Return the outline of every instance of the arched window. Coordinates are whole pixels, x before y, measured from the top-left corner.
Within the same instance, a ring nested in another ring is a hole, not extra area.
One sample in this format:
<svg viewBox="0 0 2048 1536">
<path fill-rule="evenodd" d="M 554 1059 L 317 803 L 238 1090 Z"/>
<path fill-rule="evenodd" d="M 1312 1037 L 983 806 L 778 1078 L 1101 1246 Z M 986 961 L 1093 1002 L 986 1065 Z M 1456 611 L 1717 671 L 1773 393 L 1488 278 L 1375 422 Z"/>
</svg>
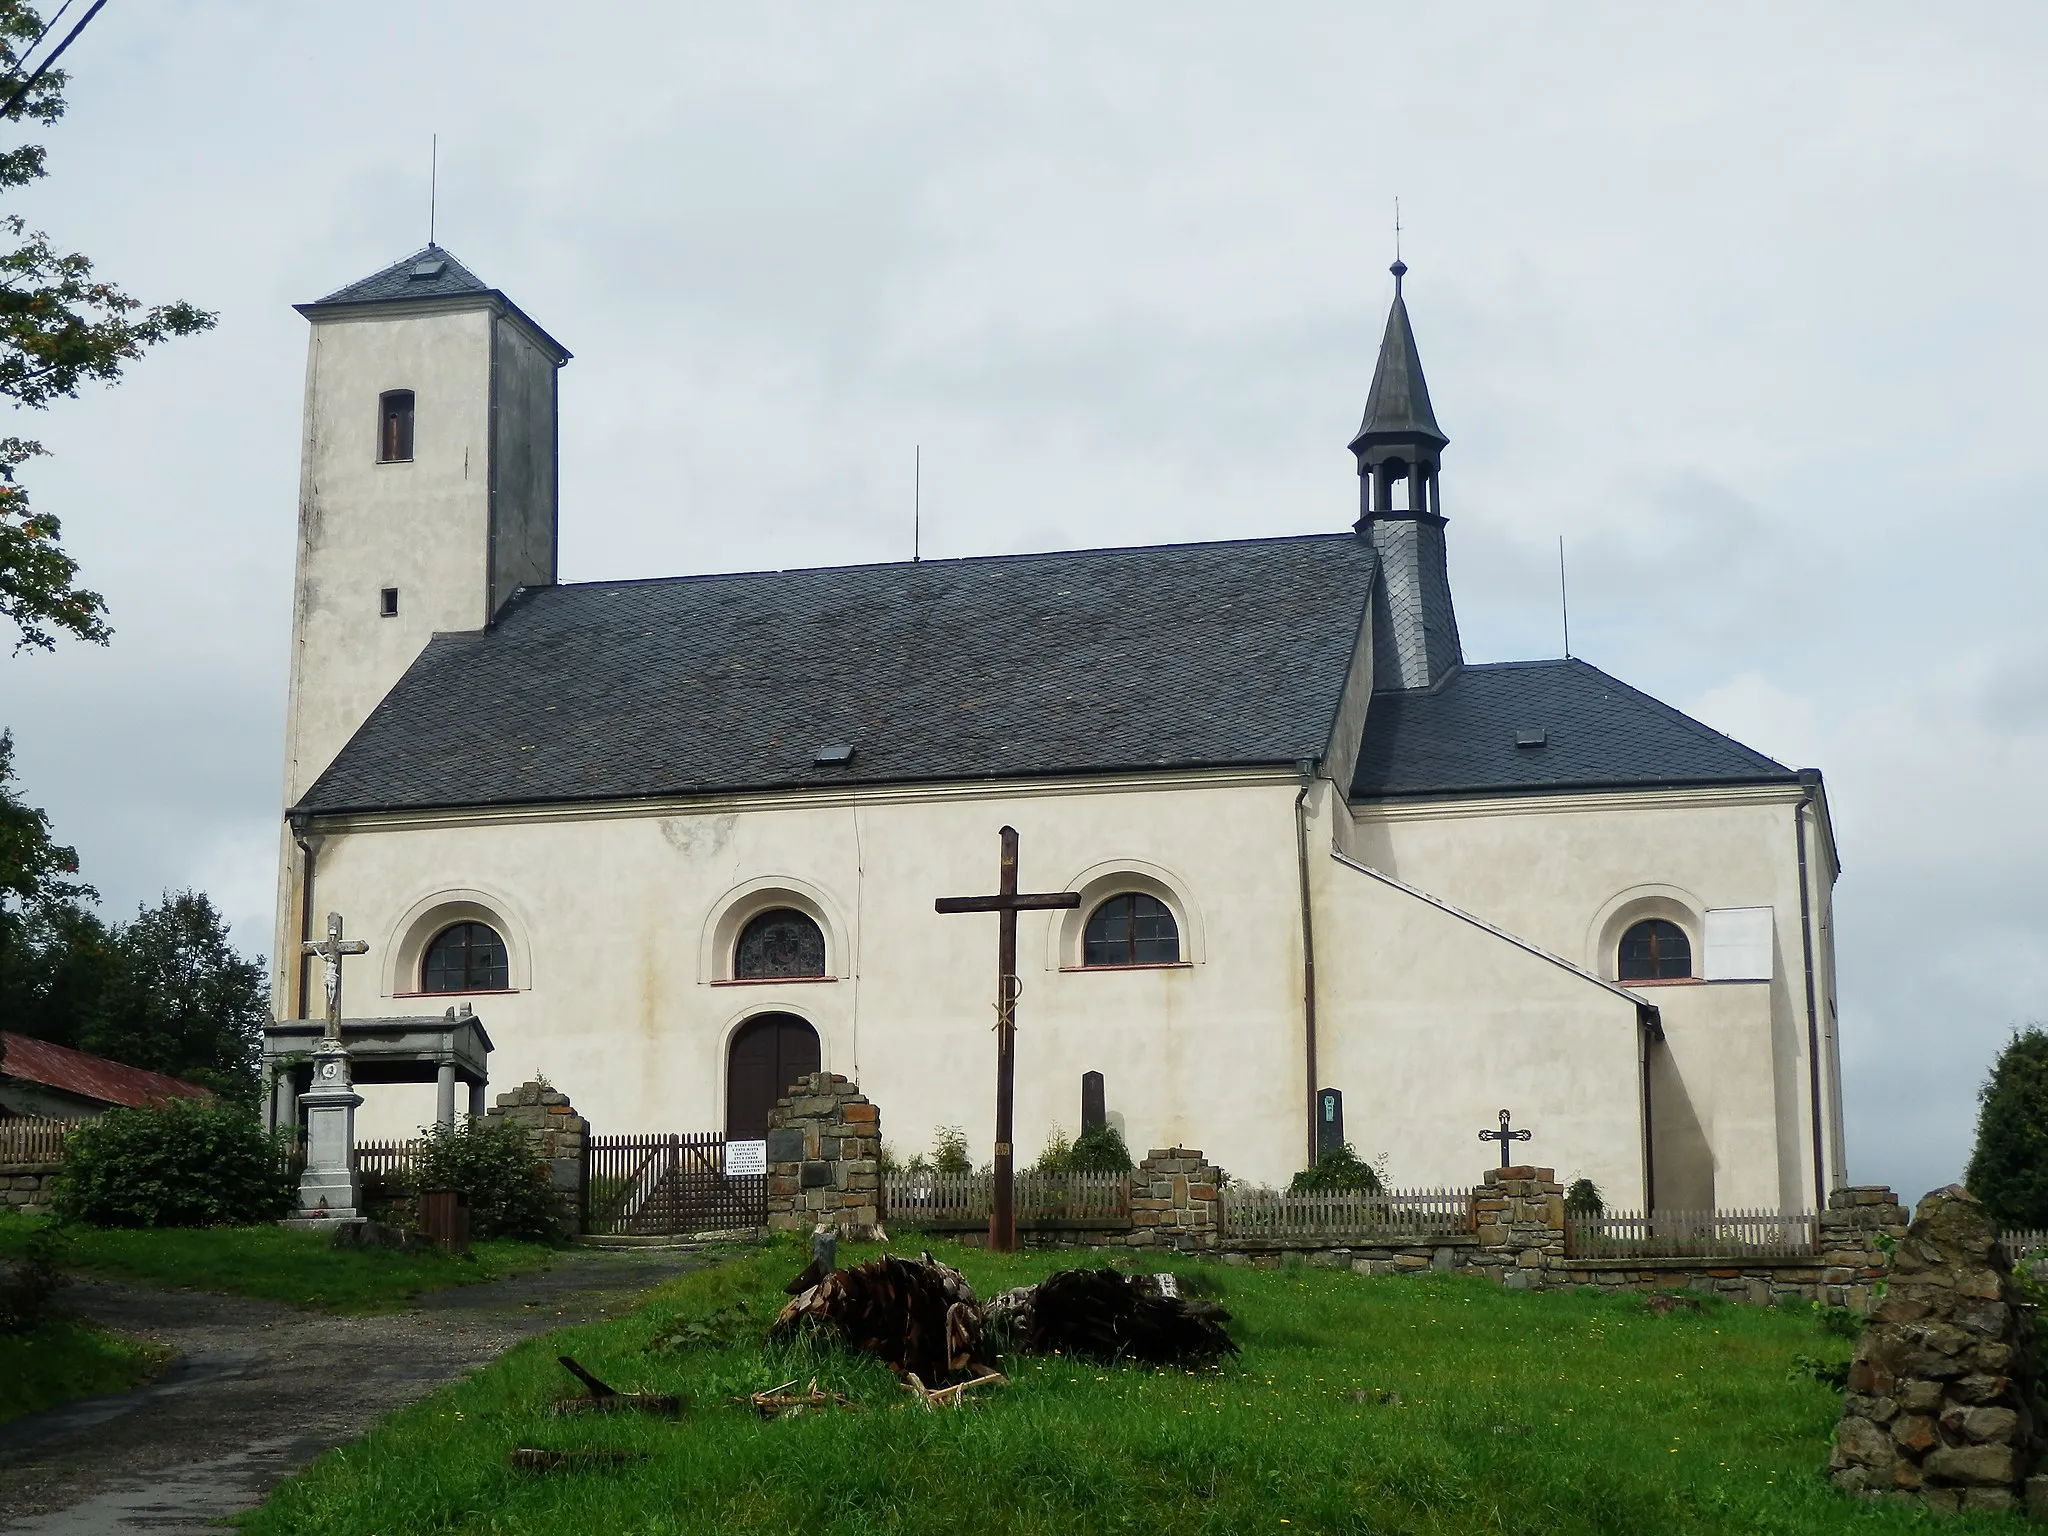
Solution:
<svg viewBox="0 0 2048 1536">
<path fill-rule="evenodd" d="M 424 952 L 422 987 L 427 992 L 500 991 L 509 988 L 509 967 L 507 950 L 501 935 L 484 923 L 471 921 L 454 924 L 439 933 Z"/>
<path fill-rule="evenodd" d="M 736 980 L 754 980 L 796 978 L 819 978 L 825 976 L 825 941 L 818 924 L 804 912 L 789 908 L 777 908 L 757 915 L 744 926 L 736 943 L 733 975 Z"/>
<path fill-rule="evenodd" d="M 1688 937 L 1678 925 L 1664 919 L 1650 919 L 1633 924 L 1621 937 L 1618 956 L 1618 976 L 1623 982 L 1690 978 L 1693 974 L 1691 950 Z"/>
<path fill-rule="evenodd" d="M 1178 928 L 1171 910 L 1155 897 L 1140 893 L 1123 893 L 1105 900 L 1091 912 L 1084 933 L 1083 966 L 1119 966 L 1178 963 L 1181 958 Z"/>
<path fill-rule="evenodd" d="M 379 421 L 379 462 L 410 461 L 413 457 L 414 417 L 414 393 L 408 390 L 386 392 L 380 398 Z"/>
</svg>

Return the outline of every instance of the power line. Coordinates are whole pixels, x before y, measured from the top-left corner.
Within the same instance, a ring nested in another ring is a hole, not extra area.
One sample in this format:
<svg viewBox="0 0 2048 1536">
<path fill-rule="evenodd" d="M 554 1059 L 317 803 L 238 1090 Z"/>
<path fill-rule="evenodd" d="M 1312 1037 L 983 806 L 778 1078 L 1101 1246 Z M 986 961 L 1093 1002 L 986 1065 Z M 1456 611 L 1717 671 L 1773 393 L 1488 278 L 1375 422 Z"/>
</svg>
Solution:
<svg viewBox="0 0 2048 1536">
<path fill-rule="evenodd" d="M 11 117 L 15 108 L 41 80 L 105 5 L 108 0 L 94 0 L 93 4 L 58 45 L 35 70 L 33 74 L 16 89 L 0 107 L 0 120 Z"/>
</svg>

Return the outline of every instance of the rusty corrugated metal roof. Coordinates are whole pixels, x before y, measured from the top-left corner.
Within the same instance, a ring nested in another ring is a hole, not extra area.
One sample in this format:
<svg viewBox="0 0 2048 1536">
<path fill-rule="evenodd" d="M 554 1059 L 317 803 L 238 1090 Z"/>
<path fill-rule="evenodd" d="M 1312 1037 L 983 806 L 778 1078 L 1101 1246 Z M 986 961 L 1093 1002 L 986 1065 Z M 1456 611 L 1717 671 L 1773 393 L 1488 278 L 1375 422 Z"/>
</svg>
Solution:
<svg viewBox="0 0 2048 1536">
<path fill-rule="evenodd" d="M 211 1090 L 188 1081 L 11 1032 L 0 1032 L 0 1076 L 11 1077 L 116 1106 L 140 1107 L 178 1097 L 211 1097 Z"/>
</svg>

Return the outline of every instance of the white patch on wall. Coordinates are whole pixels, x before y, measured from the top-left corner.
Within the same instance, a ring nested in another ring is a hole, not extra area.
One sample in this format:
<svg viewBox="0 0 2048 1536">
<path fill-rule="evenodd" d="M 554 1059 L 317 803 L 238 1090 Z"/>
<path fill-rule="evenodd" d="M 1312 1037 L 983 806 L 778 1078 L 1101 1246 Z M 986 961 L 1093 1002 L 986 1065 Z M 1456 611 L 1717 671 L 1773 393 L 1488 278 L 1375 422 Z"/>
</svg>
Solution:
<svg viewBox="0 0 2048 1536">
<path fill-rule="evenodd" d="M 1773 907 L 1749 907 L 1708 910 L 1705 915 L 1705 980 L 1712 981 L 1769 980 L 1773 975 Z"/>
</svg>

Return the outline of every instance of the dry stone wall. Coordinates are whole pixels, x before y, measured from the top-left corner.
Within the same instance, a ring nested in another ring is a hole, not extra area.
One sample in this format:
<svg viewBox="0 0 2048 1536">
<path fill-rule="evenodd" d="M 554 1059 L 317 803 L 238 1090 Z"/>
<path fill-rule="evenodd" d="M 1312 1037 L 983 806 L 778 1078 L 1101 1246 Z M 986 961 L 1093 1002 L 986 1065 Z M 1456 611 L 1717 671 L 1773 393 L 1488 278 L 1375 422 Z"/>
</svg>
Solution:
<svg viewBox="0 0 2048 1536">
<path fill-rule="evenodd" d="M 849 1240 L 871 1240 L 882 1226 L 879 1110 L 843 1075 L 820 1072 L 799 1080 L 769 1114 L 767 1222 L 771 1231 L 803 1231 L 824 1223 Z"/>
<path fill-rule="evenodd" d="M 1958 1185 L 1925 1196 L 1892 1259 L 1886 1292 L 1874 1302 L 1852 1363 L 1829 1474 L 1844 1491 L 1918 1503 L 1937 1513 L 2011 1510 L 2027 1499 L 2048 1515 L 2048 1479 L 2032 1478 L 2042 1447 L 2035 1405 L 2036 1364 L 2031 1313 L 2015 1287 L 1996 1224 L 1980 1204 Z"/>
<path fill-rule="evenodd" d="M 0 1163 L 0 1208 L 28 1215 L 47 1214 L 52 1202 L 54 1185 L 59 1172 L 59 1164 L 52 1162 L 22 1162 L 18 1163 Z"/>
<path fill-rule="evenodd" d="M 580 1230 L 586 1214 L 589 1122 L 576 1114 L 569 1098 L 542 1080 L 531 1080 L 501 1095 L 487 1113 L 490 1118 L 502 1118 L 524 1129 L 549 1168 L 551 1181 L 565 1202 L 564 1232 L 571 1237 Z"/>
</svg>

